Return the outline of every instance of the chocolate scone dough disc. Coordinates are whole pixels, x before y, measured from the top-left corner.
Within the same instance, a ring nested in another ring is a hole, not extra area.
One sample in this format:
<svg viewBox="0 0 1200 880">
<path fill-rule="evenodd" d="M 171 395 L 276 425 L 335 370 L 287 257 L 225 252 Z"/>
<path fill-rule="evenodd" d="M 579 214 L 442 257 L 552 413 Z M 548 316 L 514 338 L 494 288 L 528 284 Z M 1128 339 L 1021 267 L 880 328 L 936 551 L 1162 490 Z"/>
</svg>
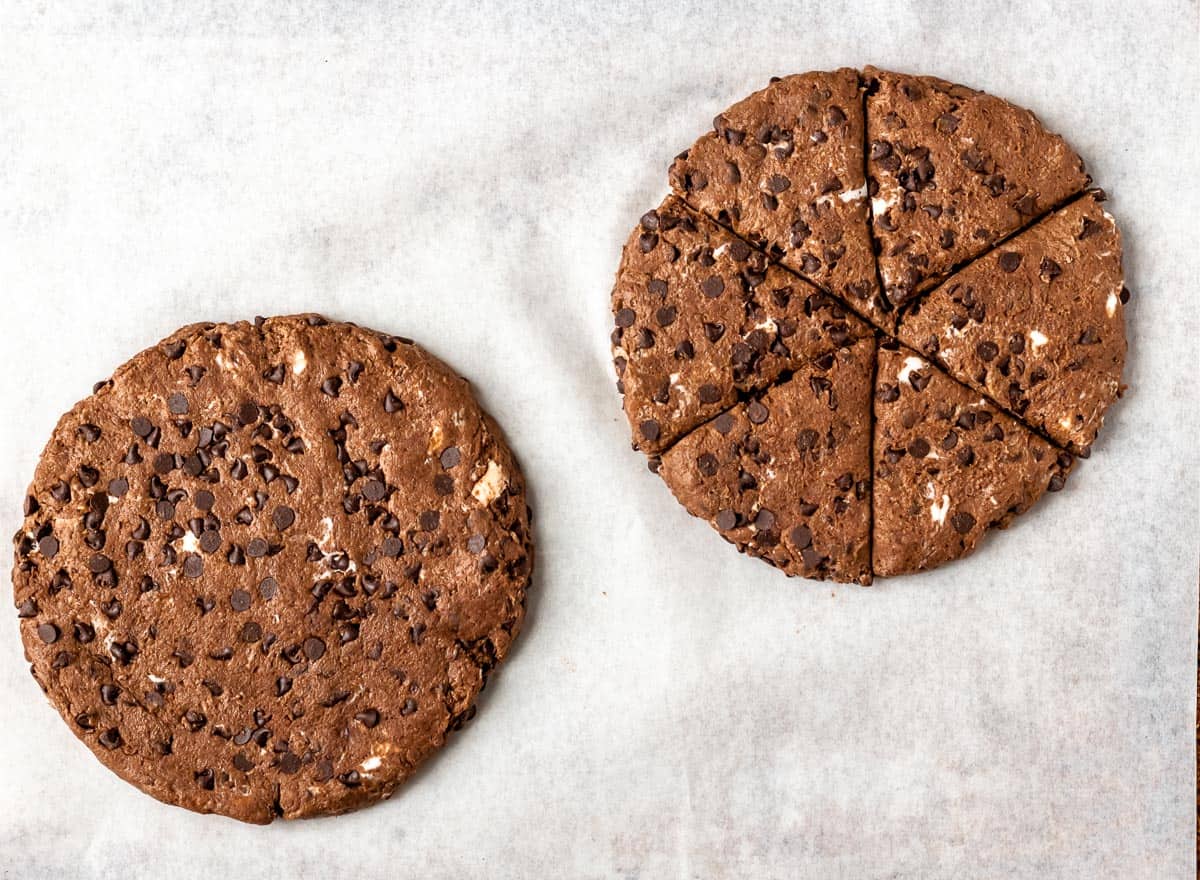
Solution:
<svg viewBox="0 0 1200 880">
<path fill-rule="evenodd" d="M 1102 423 L 1104 413 L 1118 396 L 1126 349 L 1123 310 L 1124 297 L 1121 242 L 1117 227 L 1096 196 L 1089 194 L 1046 218 L 956 274 L 932 292 L 903 321 L 899 335 L 908 344 L 942 363 L 953 376 L 982 392 L 1067 449 L 1086 454 Z"/>
<path fill-rule="evenodd" d="M 1006 527 L 1014 516 L 1028 509 L 1045 491 L 1061 489 L 1072 464 L 1071 454 L 1058 449 L 969 389 L 961 385 L 912 351 L 888 341 L 879 348 L 875 392 L 873 571 L 882 577 L 924 570 L 971 553 L 987 528 Z"/>
<path fill-rule="evenodd" d="M 858 72 L 850 68 L 829 72 L 814 72 L 780 78 L 716 116 L 713 128 L 673 162 L 669 175 L 672 188 L 691 205 L 764 249 L 774 259 L 841 299 L 884 329 L 893 329 L 894 317 L 880 293 L 870 238 L 863 156 L 863 103 Z"/>
<path fill-rule="evenodd" d="M 193 324 L 133 358 L 61 419 L 40 460 L 26 499 L 24 525 L 15 537 L 15 602 L 31 671 L 72 730 L 109 769 L 161 801 L 252 822 L 339 812 L 386 797 L 474 711 L 474 700 L 520 627 L 532 556 L 523 478 L 496 425 L 477 405 L 467 383 L 410 341 L 309 315 L 227 324 Z"/>
<path fill-rule="evenodd" d="M 901 307 L 956 266 L 972 258 L 1084 188 L 1090 183 L 1081 159 L 1062 138 L 1045 130 L 1033 113 L 995 97 L 933 77 L 898 74 L 869 67 L 863 72 L 867 85 L 867 164 L 872 197 L 872 226 L 880 247 L 879 268 L 886 296 L 894 306 Z"/>
<path fill-rule="evenodd" d="M 783 383 L 721 415 L 681 440 L 663 455 L 660 474 L 689 513 L 706 520 L 741 551 L 760 558 L 788 574 L 846 582 L 870 583 L 870 428 L 874 340 L 865 339 L 806 364 Z"/>
<path fill-rule="evenodd" d="M 657 210 L 645 214 L 625 246 L 612 297 L 615 328 L 612 335 L 613 357 L 636 447 L 650 454 L 660 452 L 685 433 L 734 404 L 739 392 L 764 387 L 797 363 L 832 352 L 872 333 L 870 327 L 836 300 L 779 267 L 768 264 L 764 255 L 711 221 L 693 212 L 676 197 L 668 197 Z"/>
</svg>

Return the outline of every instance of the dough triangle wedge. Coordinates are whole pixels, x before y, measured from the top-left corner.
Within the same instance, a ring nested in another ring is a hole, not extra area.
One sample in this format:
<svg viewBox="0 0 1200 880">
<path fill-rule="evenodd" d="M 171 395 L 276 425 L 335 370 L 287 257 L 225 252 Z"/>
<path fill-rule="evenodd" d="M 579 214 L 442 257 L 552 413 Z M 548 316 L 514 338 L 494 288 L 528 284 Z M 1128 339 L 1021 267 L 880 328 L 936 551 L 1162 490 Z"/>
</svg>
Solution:
<svg viewBox="0 0 1200 880">
<path fill-rule="evenodd" d="M 862 91 L 858 74 L 853 68 L 827 72 L 813 72 L 780 78 L 716 116 L 713 128 L 673 162 L 669 178 L 674 191 L 695 208 L 721 222 L 796 273 L 846 301 L 853 308 L 886 331 L 894 328 L 894 315 L 880 293 L 870 237 L 863 156 L 864 128 Z"/>
<path fill-rule="evenodd" d="M 724 413 L 688 435 L 663 455 L 660 473 L 678 499 L 693 515 L 708 520 L 729 542 L 791 575 L 846 582 L 870 583 L 870 418 L 874 340 L 865 339 L 802 366 L 786 381 Z"/>
<path fill-rule="evenodd" d="M 872 231 L 880 246 L 879 267 L 886 297 L 899 309 L 945 275 L 1080 191 L 1090 183 L 1081 159 L 1061 137 L 1046 130 L 1032 112 L 993 96 L 933 77 L 900 74 L 869 67 L 863 72 L 867 86 L 867 168 L 872 198 Z"/>
<path fill-rule="evenodd" d="M 831 353 L 873 333 L 872 328 L 834 298 L 768 261 L 761 253 L 671 195 L 657 209 L 644 215 L 625 246 L 612 297 L 615 327 L 612 338 L 614 364 L 636 447 L 653 456 L 678 438 L 734 404 L 739 394 L 768 386 L 783 372 L 805 361 Z"/>
<path fill-rule="evenodd" d="M 1072 463 L 1072 458 L 921 357 L 892 341 L 880 345 L 875 385 L 875 419 L 873 491 L 873 571 L 880 576 L 900 575 L 928 569 L 971 553 L 989 528 L 1005 528 L 1013 517 L 1029 508 L 1044 492 L 1061 490 Z"/>
</svg>

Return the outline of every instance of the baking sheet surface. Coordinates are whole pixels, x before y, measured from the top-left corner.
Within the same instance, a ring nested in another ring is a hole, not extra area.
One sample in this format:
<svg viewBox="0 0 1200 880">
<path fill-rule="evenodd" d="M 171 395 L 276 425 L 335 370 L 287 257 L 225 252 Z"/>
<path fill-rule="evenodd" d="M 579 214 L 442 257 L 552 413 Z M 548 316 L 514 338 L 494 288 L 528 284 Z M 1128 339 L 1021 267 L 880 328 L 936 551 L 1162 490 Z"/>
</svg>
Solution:
<svg viewBox="0 0 1200 880">
<path fill-rule="evenodd" d="M 257 877 L 912 878 L 991 877 L 1178 878 L 1194 876 L 1193 749 L 1198 497 L 1196 177 L 1198 14 L 1195 2 L 861 3 L 509 4 L 485 0 L 469 4 L 302 4 L 304 12 L 262 14 L 236 3 L 160 4 L 13 4 L 0 22 L 0 392 L 0 523 L 16 531 L 24 489 L 57 416 L 126 358 L 186 322 L 312 310 L 418 339 L 468 377 L 509 435 L 533 488 L 539 558 L 527 629 L 487 692 L 476 721 L 389 803 L 346 817 L 258 828 L 162 806 L 111 776 L 70 734 L 27 675 L 13 613 L 0 617 L 0 877 Z M 706 524 L 689 517 L 631 450 L 608 359 L 609 291 L 625 234 L 666 192 L 666 165 L 726 106 L 781 73 L 872 63 L 960 80 L 1027 105 L 1081 152 L 1125 233 L 1130 347 L 1127 397 L 1114 408 L 1094 453 L 1055 494 L 964 563 L 863 589 L 791 580 L 729 549 Z"/>
</svg>

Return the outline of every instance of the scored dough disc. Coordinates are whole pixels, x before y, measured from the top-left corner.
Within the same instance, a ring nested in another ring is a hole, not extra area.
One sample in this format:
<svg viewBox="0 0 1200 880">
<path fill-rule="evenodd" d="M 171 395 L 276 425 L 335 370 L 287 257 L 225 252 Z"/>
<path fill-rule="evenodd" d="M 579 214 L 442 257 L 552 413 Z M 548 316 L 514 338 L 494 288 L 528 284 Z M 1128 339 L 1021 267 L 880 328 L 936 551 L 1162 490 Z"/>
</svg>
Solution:
<svg viewBox="0 0 1200 880">
<path fill-rule="evenodd" d="M 1061 490 L 1077 456 L 1088 457 L 1107 408 L 1119 397 L 1126 347 L 1121 236 L 1074 150 L 1024 108 L 954 82 L 869 68 L 781 76 L 716 116 L 711 129 L 673 160 L 667 178 L 673 193 L 643 217 L 626 242 L 612 295 L 614 364 L 633 440 L 688 512 L 707 521 L 735 547 L 792 575 L 857 583 L 924 570 L 971 553 L 988 530 L 1005 527 L 1046 492 Z"/>
<path fill-rule="evenodd" d="M 114 772 L 161 801 L 252 822 L 342 812 L 387 796 L 474 713 L 474 701 L 520 628 L 533 558 L 523 478 L 496 425 L 478 406 L 467 383 L 410 341 L 308 314 L 237 323 L 189 325 L 126 363 L 60 420 L 41 457 L 25 503 L 25 523 L 15 537 L 14 587 L 24 646 L 35 677 L 76 735 Z"/>
</svg>

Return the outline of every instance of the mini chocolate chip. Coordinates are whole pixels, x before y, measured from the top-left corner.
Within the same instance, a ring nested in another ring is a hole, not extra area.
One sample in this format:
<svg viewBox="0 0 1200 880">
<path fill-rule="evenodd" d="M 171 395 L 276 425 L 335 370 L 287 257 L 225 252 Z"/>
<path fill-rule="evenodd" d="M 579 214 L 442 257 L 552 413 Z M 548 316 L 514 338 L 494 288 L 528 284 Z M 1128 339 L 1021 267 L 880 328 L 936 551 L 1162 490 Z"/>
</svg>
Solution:
<svg viewBox="0 0 1200 880">
<path fill-rule="evenodd" d="M 717 275 L 713 275 L 704 280 L 701 285 L 701 290 L 706 297 L 713 298 L 720 296 L 725 291 L 725 283 L 724 279 Z"/>
<path fill-rule="evenodd" d="M 37 633 L 42 642 L 46 644 L 53 644 L 58 640 L 60 633 L 58 627 L 51 623 L 42 623 L 37 628 Z"/>
<path fill-rule="evenodd" d="M 441 464 L 444 469 L 449 470 L 457 466 L 461 460 L 461 453 L 457 446 L 450 446 L 443 450 L 439 458 Z"/>
<path fill-rule="evenodd" d="M 356 713 L 354 719 L 367 728 L 374 728 L 380 722 L 380 713 L 374 709 L 369 709 Z"/>
<path fill-rule="evenodd" d="M 266 577 L 258 585 L 260 596 L 265 600 L 270 600 L 275 595 L 278 588 L 278 584 L 274 577 Z"/>
<path fill-rule="evenodd" d="M 256 643 L 262 638 L 263 632 L 260 624 L 256 622 L 250 621 L 243 625 L 240 632 L 240 639 L 245 643 Z"/>
<path fill-rule="evenodd" d="M 999 347 L 993 342 L 989 340 L 985 340 L 977 343 L 975 350 L 977 356 L 984 362 L 989 362 L 996 358 L 999 353 Z"/>
<path fill-rule="evenodd" d="M 930 444 L 923 438 L 918 437 L 911 441 L 907 447 L 907 452 L 915 458 L 923 458 L 927 456 L 931 450 Z"/>
<path fill-rule="evenodd" d="M 767 181 L 767 187 L 772 194 L 778 194 L 787 191 L 791 186 L 791 180 L 785 176 L 780 174 L 773 174 Z"/>
<path fill-rule="evenodd" d="M 795 527 L 790 531 L 789 536 L 792 543 L 797 549 L 802 550 L 811 546 L 812 542 L 812 534 L 810 528 L 806 525 L 800 525 Z"/>
<path fill-rule="evenodd" d="M 961 534 L 967 534 L 975 525 L 976 521 L 973 515 L 965 511 L 961 511 L 955 513 L 951 518 L 951 524 L 956 531 Z"/>
<path fill-rule="evenodd" d="M 761 508 L 756 515 L 754 522 L 755 527 L 759 531 L 769 531 L 774 528 L 776 521 L 774 513 L 770 510 L 766 508 Z"/>
<path fill-rule="evenodd" d="M 399 412 L 404 409 L 404 402 L 389 388 L 383 400 L 383 407 L 385 412 L 391 414 Z"/>
<path fill-rule="evenodd" d="M 295 523 L 295 513 L 292 508 L 285 506 L 280 506 L 275 508 L 272 514 L 272 520 L 275 528 L 280 531 L 284 531 Z"/>
<path fill-rule="evenodd" d="M 998 262 L 999 268 L 1006 273 L 1014 272 L 1020 265 L 1022 261 L 1022 255 L 1016 252 L 1008 251 L 1000 254 Z"/>
<path fill-rule="evenodd" d="M 241 425 L 248 426 L 257 422 L 259 418 L 259 407 L 254 403 L 250 401 L 244 401 L 239 406 L 236 413 L 236 418 Z"/>
</svg>

